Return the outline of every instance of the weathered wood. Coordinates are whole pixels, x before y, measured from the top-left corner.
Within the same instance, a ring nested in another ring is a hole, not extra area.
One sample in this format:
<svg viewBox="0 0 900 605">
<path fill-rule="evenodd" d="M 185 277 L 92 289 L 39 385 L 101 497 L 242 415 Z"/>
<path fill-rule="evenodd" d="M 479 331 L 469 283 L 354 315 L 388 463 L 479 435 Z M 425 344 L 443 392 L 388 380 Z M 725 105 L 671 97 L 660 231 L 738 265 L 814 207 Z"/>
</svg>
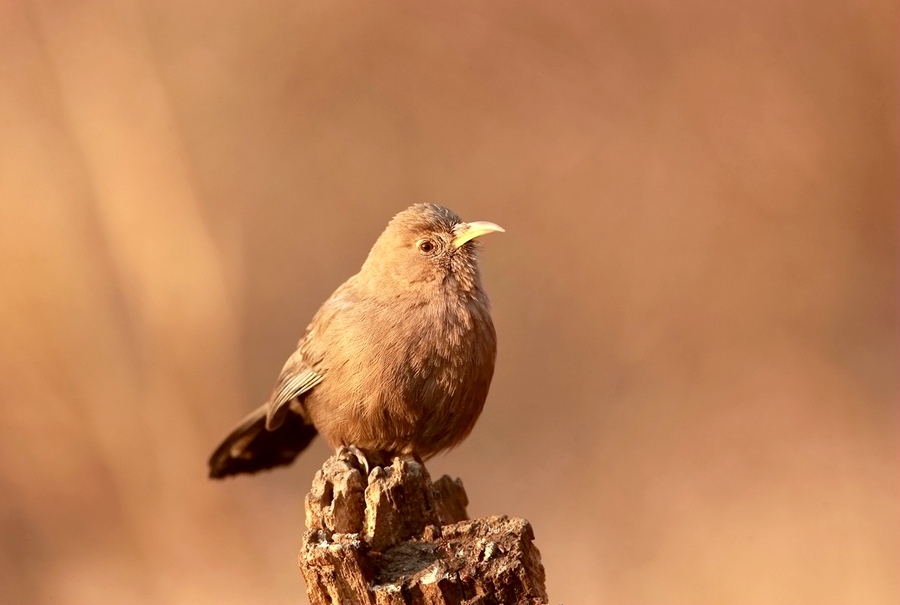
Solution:
<svg viewBox="0 0 900 605">
<path fill-rule="evenodd" d="M 533 605 L 547 603 L 543 569 L 531 526 L 526 520 L 499 516 L 467 521 L 466 508 L 468 501 L 461 482 L 445 476 L 433 484 L 425 467 L 418 462 L 394 458 L 389 465 L 371 467 L 352 452 L 344 449 L 329 459 L 317 474 L 306 500 L 307 530 L 299 559 L 312 605 Z"/>
</svg>

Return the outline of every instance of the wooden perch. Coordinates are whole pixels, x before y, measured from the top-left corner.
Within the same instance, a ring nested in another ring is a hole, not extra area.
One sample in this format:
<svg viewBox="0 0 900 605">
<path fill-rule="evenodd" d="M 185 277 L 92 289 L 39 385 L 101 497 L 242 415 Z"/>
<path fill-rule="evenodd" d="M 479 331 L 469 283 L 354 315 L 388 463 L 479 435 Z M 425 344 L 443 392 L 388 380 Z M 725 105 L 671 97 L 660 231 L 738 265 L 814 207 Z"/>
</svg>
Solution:
<svg viewBox="0 0 900 605">
<path fill-rule="evenodd" d="M 299 559 L 312 605 L 350 604 L 355 605 L 534 605 L 547 603 L 543 569 L 531 526 L 526 520 L 499 516 L 467 521 L 466 508 L 468 501 L 461 482 L 445 476 L 433 484 L 423 464 L 395 458 L 389 466 L 375 466 L 366 477 L 365 466 L 351 451 L 344 449 L 330 458 L 317 473 L 306 501 L 307 530 Z"/>
</svg>

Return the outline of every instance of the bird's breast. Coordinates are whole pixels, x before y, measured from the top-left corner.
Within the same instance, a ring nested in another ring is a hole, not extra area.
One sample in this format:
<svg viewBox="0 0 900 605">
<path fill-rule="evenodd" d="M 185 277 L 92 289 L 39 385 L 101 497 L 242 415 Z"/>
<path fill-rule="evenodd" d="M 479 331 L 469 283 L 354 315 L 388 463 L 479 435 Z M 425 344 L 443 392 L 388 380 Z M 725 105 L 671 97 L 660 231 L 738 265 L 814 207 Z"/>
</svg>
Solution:
<svg viewBox="0 0 900 605">
<path fill-rule="evenodd" d="M 458 442 L 468 434 L 482 409 L 493 372 L 496 349 L 496 338 L 486 304 L 440 299 L 378 309 L 365 323 L 366 329 L 354 335 L 351 355 L 330 371 L 320 393 L 341 386 L 339 399 L 328 404 L 328 427 L 321 427 L 318 417 L 315 424 L 332 444 L 346 443 L 365 448 L 418 454 L 426 457 Z"/>
</svg>

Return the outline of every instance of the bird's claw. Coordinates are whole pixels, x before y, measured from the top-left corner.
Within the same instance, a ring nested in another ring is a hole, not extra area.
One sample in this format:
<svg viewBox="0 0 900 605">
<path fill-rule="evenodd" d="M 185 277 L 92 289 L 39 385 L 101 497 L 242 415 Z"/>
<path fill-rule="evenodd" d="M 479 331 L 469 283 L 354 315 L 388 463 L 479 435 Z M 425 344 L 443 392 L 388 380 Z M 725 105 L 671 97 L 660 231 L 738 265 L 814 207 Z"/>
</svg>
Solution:
<svg viewBox="0 0 900 605">
<path fill-rule="evenodd" d="M 345 452 L 353 456 L 364 470 L 365 477 L 368 477 L 371 471 L 370 463 L 364 452 L 354 445 L 342 445 L 338 451 L 339 455 Z"/>
</svg>

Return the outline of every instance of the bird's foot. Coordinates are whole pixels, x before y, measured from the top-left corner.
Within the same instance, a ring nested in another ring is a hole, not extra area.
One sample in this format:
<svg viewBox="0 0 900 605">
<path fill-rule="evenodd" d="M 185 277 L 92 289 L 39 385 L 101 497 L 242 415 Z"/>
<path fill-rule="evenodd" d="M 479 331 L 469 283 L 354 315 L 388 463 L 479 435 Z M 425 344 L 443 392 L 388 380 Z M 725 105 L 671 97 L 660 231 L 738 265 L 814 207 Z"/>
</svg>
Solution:
<svg viewBox="0 0 900 605">
<path fill-rule="evenodd" d="M 348 445 L 342 445 L 338 450 L 338 455 L 339 455 L 345 452 L 353 456 L 357 460 L 364 471 L 364 475 L 367 479 L 371 471 L 371 465 L 365 453 L 360 449 L 354 445 L 346 446 Z"/>
</svg>

